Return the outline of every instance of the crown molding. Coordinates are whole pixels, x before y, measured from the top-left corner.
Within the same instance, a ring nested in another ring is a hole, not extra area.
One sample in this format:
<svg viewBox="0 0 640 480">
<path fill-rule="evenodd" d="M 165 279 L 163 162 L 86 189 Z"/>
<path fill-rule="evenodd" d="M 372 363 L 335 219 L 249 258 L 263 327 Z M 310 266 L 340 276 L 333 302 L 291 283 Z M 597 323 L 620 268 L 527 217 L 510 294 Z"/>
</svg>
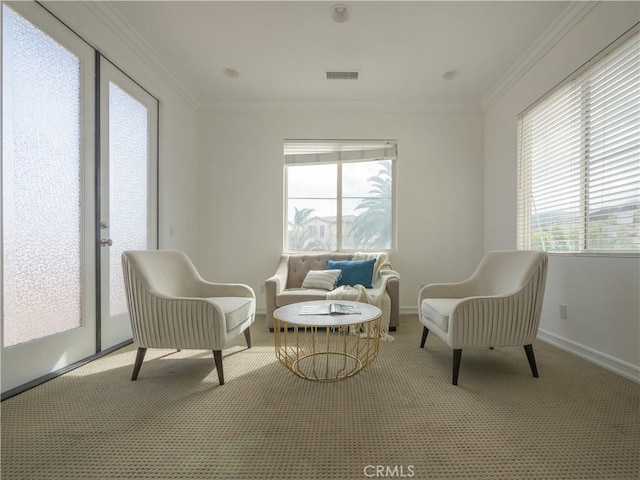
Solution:
<svg viewBox="0 0 640 480">
<path fill-rule="evenodd" d="M 131 28 L 126 19 L 113 8 L 108 2 L 96 1 L 85 1 L 81 2 L 97 17 L 119 38 L 144 62 L 156 73 L 163 79 L 190 105 L 197 110 L 200 108 L 201 100 L 189 87 L 184 80 L 171 69 L 162 59 L 144 38 Z"/>
<path fill-rule="evenodd" d="M 479 103 L 463 102 L 389 101 L 380 101 L 334 100 L 330 101 L 296 100 L 212 100 L 202 102 L 199 110 L 203 112 L 236 113 L 262 113 L 267 112 L 290 113 L 483 113 L 482 107 Z"/>
<path fill-rule="evenodd" d="M 482 107 L 485 112 L 492 106 L 510 89 L 539 61 L 600 2 L 596 1 L 574 1 L 562 11 L 560 15 L 541 35 L 487 93 L 481 100 Z"/>
</svg>

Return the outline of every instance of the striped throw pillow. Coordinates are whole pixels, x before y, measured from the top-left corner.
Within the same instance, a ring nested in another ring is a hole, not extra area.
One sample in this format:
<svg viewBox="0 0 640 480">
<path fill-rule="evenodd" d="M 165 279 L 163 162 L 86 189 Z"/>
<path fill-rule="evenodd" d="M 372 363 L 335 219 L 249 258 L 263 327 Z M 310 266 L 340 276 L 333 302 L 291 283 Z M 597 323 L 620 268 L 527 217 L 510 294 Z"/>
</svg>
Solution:
<svg viewBox="0 0 640 480">
<path fill-rule="evenodd" d="M 307 274 L 302 284 L 302 288 L 309 288 L 327 290 L 329 291 L 334 289 L 335 285 L 339 278 L 341 273 L 340 269 L 335 269 L 333 270 L 310 270 Z"/>
</svg>

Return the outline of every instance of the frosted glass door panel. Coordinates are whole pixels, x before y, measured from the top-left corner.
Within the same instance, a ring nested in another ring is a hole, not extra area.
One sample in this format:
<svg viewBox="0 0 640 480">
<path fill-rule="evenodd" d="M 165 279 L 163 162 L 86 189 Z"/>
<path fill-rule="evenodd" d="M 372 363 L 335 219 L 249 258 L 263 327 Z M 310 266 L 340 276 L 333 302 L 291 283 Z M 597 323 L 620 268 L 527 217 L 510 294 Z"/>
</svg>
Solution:
<svg viewBox="0 0 640 480">
<path fill-rule="evenodd" d="M 110 81 L 109 86 L 109 165 L 110 187 L 109 212 L 110 236 L 113 241 L 110 251 L 110 269 L 113 273 L 110 277 L 110 315 L 126 314 L 127 310 L 121 264 L 121 256 L 124 250 L 140 250 L 148 248 L 148 130 L 148 112 L 145 106 Z"/>
<path fill-rule="evenodd" d="M 102 239 L 112 241 L 100 249 L 101 281 L 101 348 L 106 349 L 128 340 L 132 335 L 125 294 L 121 258 L 123 251 L 132 250 L 154 249 L 157 245 L 157 113 L 158 101 L 107 60 L 102 57 L 100 63 L 101 81 L 101 190 L 100 209 Z"/>
<path fill-rule="evenodd" d="M 80 95 L 80 59 L 5 5 L 3 11 L 3 219 L 4 347 L 9 346 L 79 327 L 82 323 L 82 263 L 81 194 Z"/>
<path fill-rule="evenodd" d="M 2 262 L 1 266 L 2 350 L 1 381 L 3 394 L 96 353 L 95 183 L 95 54 L 91 48 L 35 2 L 2 2 Z"/>
</svg>

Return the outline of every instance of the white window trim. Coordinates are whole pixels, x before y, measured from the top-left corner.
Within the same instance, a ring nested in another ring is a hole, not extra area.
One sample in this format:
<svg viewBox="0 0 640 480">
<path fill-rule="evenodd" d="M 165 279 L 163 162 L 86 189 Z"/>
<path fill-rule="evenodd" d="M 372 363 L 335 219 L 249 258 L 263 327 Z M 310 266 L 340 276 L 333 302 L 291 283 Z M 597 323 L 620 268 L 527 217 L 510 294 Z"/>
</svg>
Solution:
<svg viewBox="0 0 640 480">
<path fill-rule="evenodd" d="M 336 215 L 337 248 L 334 252 L 352 253 L 360 250 L 341 248 L 342 238 L 342 165 L 345 163 L 381 160 L 391 160 L 392 184 L 392 223 L 391 244 L 390 248 L 375 250 L 391 253 L 397 251 L 397 144 L 397 140 L 372 140 L 284 139 L 284 197 L 283 220 L 283 251 L 290 253 L 329 253 L 330 251 L 315 250 L 298 252 L 288 249 L 288 216 L 289 182 L 287 174 L 287 165 L 336 164 L 338 169 L 336 177 L 337 186 L 336 193 L 337 210 Z"/>
</svg>

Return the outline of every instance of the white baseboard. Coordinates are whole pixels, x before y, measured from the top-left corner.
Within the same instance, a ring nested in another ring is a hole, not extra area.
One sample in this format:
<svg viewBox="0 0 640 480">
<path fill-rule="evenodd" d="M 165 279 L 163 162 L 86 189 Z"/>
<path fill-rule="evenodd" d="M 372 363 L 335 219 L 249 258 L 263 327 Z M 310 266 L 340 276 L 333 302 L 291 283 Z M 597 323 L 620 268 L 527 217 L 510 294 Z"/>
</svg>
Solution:
<svg viewBox="0 0 640 480">
<path fill-rule="evenodd" d="M 621 360 L 572 341 L 545 330 L 539 329 L 537 338 L 540 340 L 573 354 L 588 361 L 637 383 L 640 383 L 640 367 Z"/>
<path fill-rule="evenodd" d="M 417 307 L 404 307 L 400 306 L 399 310 L 401 315 L 404 314 L 412 314 L 417 315 L 418 311 L 417 312 Z"/>
</svg>

